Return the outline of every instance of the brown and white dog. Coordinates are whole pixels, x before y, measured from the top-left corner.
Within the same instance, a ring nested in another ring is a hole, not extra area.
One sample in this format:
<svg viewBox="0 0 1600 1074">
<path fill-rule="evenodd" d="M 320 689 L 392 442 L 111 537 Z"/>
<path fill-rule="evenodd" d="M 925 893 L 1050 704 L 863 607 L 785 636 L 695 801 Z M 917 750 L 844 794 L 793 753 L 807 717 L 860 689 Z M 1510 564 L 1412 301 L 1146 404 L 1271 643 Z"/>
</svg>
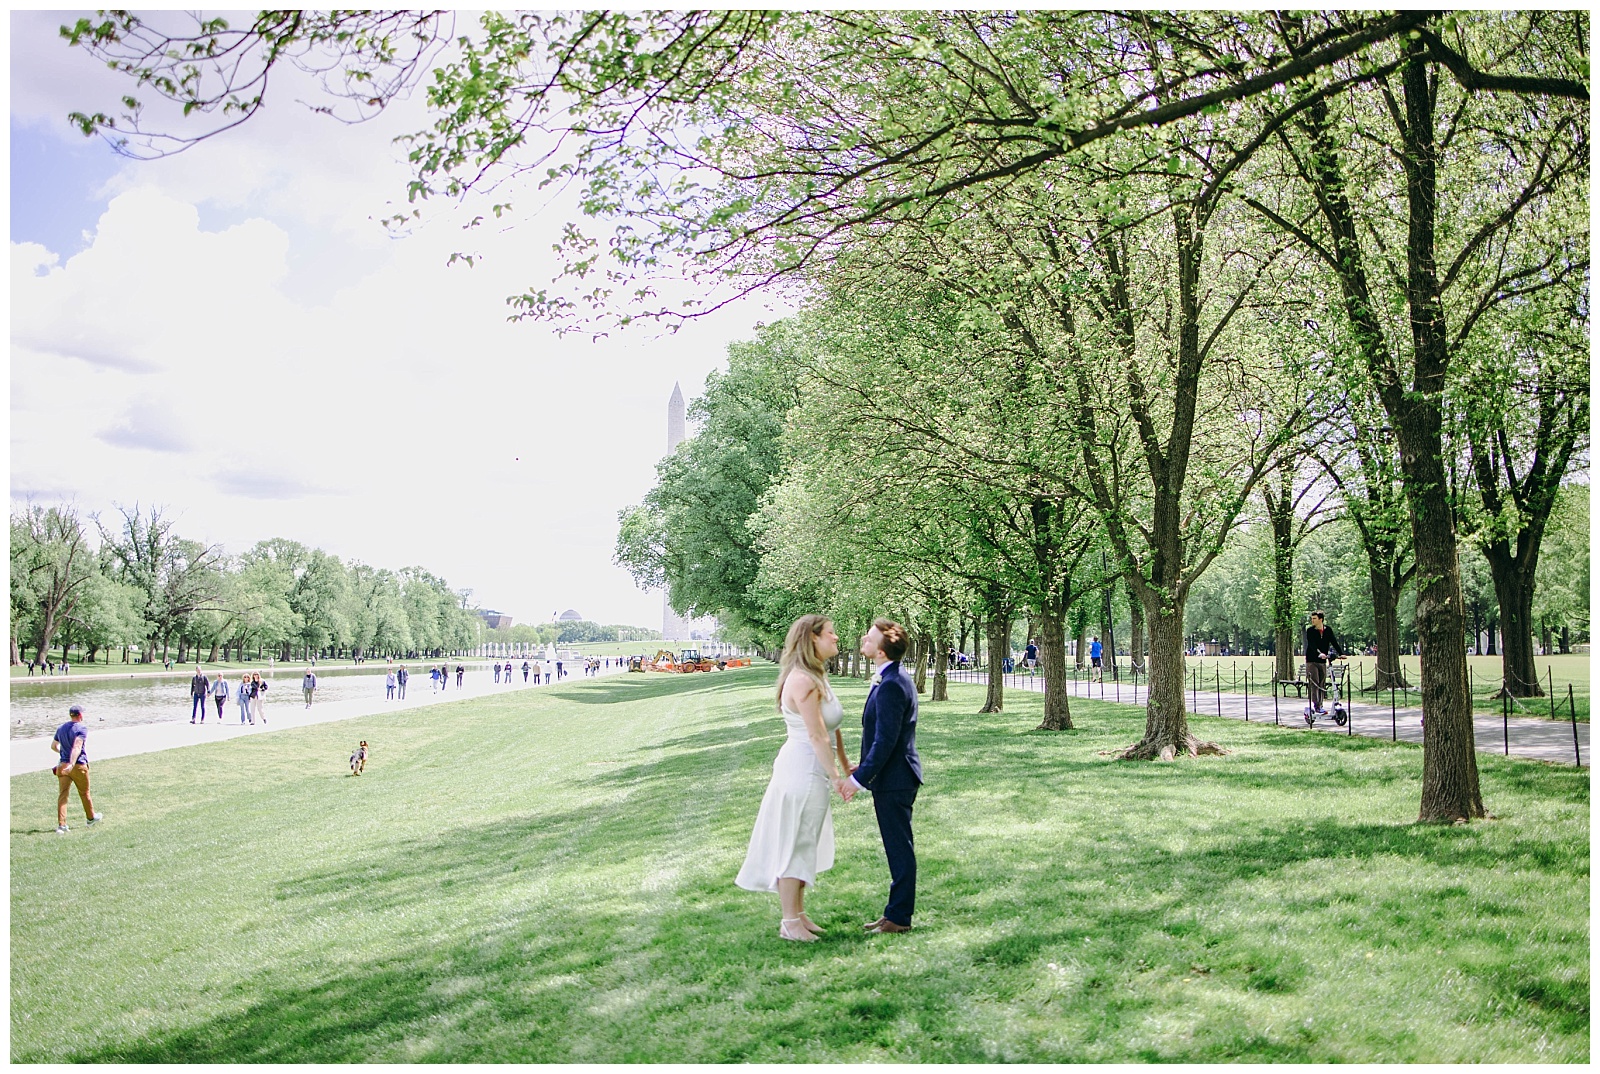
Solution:
<svg viewBox="0 0 1600 1074">
<path fill-rule="evenodd" d="M 359 775 L 363 773 L 368 754 L 368 743 L 362 739 L 357 750 L 350 758 L 350 768 L 352 774 Z"/>
</svg>

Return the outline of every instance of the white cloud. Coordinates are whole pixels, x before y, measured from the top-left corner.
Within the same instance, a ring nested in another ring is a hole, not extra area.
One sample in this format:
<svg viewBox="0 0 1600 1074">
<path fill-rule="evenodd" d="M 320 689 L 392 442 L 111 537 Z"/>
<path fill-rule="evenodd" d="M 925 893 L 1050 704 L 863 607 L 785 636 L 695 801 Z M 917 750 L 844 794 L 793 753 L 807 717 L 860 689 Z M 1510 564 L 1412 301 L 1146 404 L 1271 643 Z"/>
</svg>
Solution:
<svg viewBox="0 0 1600 1074">
<path fill-rule="evenodd" d="M 287 90 L 254 121 L 168 161 L 126 165 L 112 183 L 90 246 L 65 261 L 37 245 L 12 245 L 12 496 L 38 489 L 75 497 L 90 510 L 136 501 L 168 505 L 185 535 L 240 551 L 264 537 L 286 536 L 379 566 L 423 565 L 525 622 L 571 606 L 599 620 L 653 625 L 660 619 L 660 595 L 639 593 L 611 560 L 618 509 L 643 497 L 665 448 L 665 406 L 675 380 L 692 396 L 725 357 L 725 345 L 776 314 L 749 302 L 663 338 L 636 329 L 596 342 L 506 320 L 505 296 L 549 283 L 559 268 L 548 254 L 567 202 L 507 230 L 461 231 L 462 217 L 441 206 L 408 239 L 390 239 L 374 221 L 403 198 L 406 173 L 388 139 L 421 123 L 416 101 L 374 125 L 348 127 L 306 114 Z M 101 76 L 73 77 L 87 58 L 53 43 L 55 27 L 68 16 L 14 16 L 13 33 L 49 31 L 34 47 L 14 39 L 13 116 L 60 116 L 106 97 Z M 465 244 L 484 256 L 476 268 L 445 268 L 449 253 Z M 27 58 L 29 47 L 59 50 L 42 67 Z M 530 210 L 546 197 L 526 190 L 512 202 Z"/>
</svg>

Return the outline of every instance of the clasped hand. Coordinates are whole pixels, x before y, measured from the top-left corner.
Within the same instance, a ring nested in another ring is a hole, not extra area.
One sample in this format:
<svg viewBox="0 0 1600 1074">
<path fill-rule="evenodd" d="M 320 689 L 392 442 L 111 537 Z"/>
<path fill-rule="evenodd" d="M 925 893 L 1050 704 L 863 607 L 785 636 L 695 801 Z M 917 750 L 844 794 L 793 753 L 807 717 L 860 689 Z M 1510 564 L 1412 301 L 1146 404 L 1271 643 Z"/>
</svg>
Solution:
<svg viewBox="0 0 1600 1074">
<path fill-rule="evenodd" d="M 848 782 L 844 776 L 833 780 L 834 788 L 839 794 L 843 801 L 848 803 L 855 795 L 858 792 L 858 788 Z"/>
</svg>

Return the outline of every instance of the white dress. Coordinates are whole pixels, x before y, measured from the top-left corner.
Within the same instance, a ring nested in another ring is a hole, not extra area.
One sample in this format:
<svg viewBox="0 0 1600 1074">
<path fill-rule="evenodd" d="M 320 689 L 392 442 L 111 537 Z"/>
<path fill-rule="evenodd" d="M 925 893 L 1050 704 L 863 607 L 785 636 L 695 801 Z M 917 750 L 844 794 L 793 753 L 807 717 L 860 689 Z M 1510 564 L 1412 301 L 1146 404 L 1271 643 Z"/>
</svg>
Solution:
<svg viewBox="0 0 1600 1074">
<path fill-rule="evenodd" d="M 812 747 L 802 715 L 783 707 L 782 712 L 788 735 L 774 762 L 772 776 L 760 806 L 745 860 L 735 880 L 739 887 L 755 891 L 776 892 L 778 878 L 796 878 L 812 886 L 818 873 L 831 868 L 835 859 L 829 777 Z M 824 725 L 830 736 L 844 718 L 842 704 L 830 692 L 820 707 Z"/>
</svg>

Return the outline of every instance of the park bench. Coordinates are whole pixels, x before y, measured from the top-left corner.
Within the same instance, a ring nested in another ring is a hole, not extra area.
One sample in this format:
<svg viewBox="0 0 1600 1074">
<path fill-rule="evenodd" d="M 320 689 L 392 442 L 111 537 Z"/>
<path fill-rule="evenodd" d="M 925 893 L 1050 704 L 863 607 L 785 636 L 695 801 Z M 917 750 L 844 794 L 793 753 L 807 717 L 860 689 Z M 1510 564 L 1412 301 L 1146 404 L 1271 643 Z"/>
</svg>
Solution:
<svg viewBox="0 0 1600 1074">
<path fill-rule="evenodd" d="M 1274 680 L 1275 691 L 1279 697 L 1287 697 L 1287 688 L 1293 688 L 1297 698 L 1305 698 L 1304 691 L 1307 687 L 1305 665 L 1301 662 L 1299 672 L 1301 678 L 1292 680 Z"/>
</svg>

